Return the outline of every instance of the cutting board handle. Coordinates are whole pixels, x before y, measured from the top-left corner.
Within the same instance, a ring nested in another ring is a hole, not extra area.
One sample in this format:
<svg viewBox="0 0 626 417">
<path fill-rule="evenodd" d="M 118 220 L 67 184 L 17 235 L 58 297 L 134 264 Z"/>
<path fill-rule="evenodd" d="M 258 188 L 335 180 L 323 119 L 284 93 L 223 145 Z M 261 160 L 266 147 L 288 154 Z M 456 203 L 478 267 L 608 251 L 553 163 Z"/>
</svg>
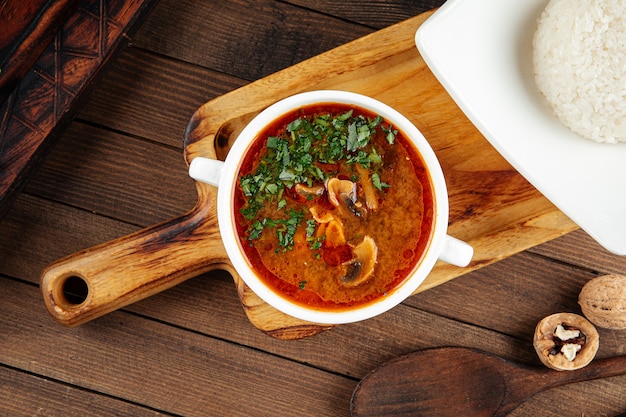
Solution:
<svg viewBox="0 0 626 417">
<path fill-rule="evenodd" d="M 204 204 L 199 204 L 187 214 L 179 217 L 61 259 L 47 267 L 41 274 L 41 287 L 46 307 L 57 322 L 67 326 L 76 326 L 174 286 L 190 278 L 214 269 L 223 269 L 233 272 L 219 234 L 215 205 L 206 203 L 206 198 Z"/>
</svg>

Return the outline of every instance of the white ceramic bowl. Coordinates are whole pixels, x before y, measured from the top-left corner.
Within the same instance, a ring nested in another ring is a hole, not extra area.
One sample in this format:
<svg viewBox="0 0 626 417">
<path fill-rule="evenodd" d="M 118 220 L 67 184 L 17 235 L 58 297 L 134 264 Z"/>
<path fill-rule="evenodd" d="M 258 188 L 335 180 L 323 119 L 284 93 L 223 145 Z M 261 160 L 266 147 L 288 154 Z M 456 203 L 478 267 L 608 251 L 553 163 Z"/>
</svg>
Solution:
<svg viewBox="0 0 626 417">
<path fill-rule="evenodd" d="M 253 292 L 270 305 L 288 315 L 311 322 L 327 324 L 348 323 L 366 319 L 383 313 L 401 302 L 413 293 L 424 280 L 438 259 L 464 267 L 470 262 L 473 252 L 470 246 L 446 234 L 448 221 L 448 199 L 445 181 L 440 165 L 431 147 L 417 128 L 406 118 L 390 107 L 374 99 L 358 94 L 343 91 L 321 90 L 298 94 L 284 99 L 265 109 L 250 122 L 239 135 L 224 162 L 198 157 L 191 161 L 189 172 L 192 179 L 218 186 L 217 208 L 219 229 L 228 255 L 236 271 Z M 369 304 L 336 311 L 310 308 L 295 303 L 276 292 L 257 277 L 244 254 L 236 230 L 233 203 L 238 171 L 244 155 L 260 131 L 277 118 L 295 109 L 317 103 L 338 103 L 354 105 L 382 116 L 412 141 L 424 160 L 431 177 L 435 198 L 434 232 L 422 261 L 402 284 L 388 294 Z"/>
<path fill-rule="evenodd" d="M 555 116 L 536 86 L 534 79 L 532 39 L 537 27 L 537 20 L 549 0 L 449 0 L 416 31 L 416 44 L 426 63 L 454 100 L 492 145 L 532 184 L 554 204 L 609 251 L 626 256 L 626 180 L 626 143 L 604 144 L 585 139 L 565 127 Z"/>
</svg>

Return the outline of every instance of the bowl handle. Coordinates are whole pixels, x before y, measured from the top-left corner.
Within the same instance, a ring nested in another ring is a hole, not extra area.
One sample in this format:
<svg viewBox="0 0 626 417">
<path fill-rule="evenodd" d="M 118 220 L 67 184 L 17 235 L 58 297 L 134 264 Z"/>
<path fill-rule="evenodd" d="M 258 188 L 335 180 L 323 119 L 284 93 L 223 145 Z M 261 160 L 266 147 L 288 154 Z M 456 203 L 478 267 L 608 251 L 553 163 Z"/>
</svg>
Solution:
<svg viewBox="0 0 626 417">
<path fill-rule="evenodd" d="M 450 264 L 461 267 L 466 267 L 471 261 L 474 251 L 472 246 L 465 242 L 451 236 L 445 235 L 444 244 L 438 259 Z"/>
<path fill-rule="evenodd" d="M 76 326 L 174 286 L 190 278 L 214 269 L 232 270 L 219 234 L 214 204 L 198 204 L 191 212 L 182 216 L 63 258 L 48 266 L 42 273 L 40 284 L 45 305 L 56 321 L 67 326 Z"/>
<path fill-rule="evenodd" d="M 223 161 L 216 159 L 201 157 L 196 157 L 191 162 L 189 168 L 189 173 L 190 177 L 197 181 L 200 181 L 218 188 L 222 171 L 225 163 Z"/>
</svg>

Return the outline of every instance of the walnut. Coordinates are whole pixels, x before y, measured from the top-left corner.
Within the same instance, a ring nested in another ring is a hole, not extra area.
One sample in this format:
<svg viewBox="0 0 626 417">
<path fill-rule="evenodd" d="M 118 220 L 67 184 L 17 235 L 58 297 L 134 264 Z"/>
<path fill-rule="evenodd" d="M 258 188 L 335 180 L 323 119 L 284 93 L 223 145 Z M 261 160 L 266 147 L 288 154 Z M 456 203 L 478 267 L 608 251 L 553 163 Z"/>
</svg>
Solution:
<svg viewBox="0 0 626 417">
<path fill-rule="evenodd" d="M 593 324 L 580 315 L 569 313 L 558 313 L 544 318 L 537 324 L 534 335 L 533 344 L 541 362 L 548 367 L 559 371 L 579 369 L 589 364 L 595 356 L 599 346 L 599 335 Z"/>
<path fill-rule="evenodd" d="M 611 274 L 597 277 L 591 280 L 586 283 L 580 292 L 578 301 L 582 311 L 587 319 L 599 327 L 611 329 L 626 329 L 626 277 L 615 274 Z"/>
</svg>

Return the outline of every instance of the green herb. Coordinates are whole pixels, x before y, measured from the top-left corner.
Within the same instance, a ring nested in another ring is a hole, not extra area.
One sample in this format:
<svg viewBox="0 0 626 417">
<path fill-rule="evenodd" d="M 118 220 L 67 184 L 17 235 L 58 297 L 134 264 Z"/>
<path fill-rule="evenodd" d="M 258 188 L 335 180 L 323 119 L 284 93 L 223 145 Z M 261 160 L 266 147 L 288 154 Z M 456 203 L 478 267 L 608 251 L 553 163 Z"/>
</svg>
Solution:
<svg viewBox="0 0 626 417">
<path fill-rule="evenodd" d="M 306 285 L 307 281 L 300 281 L 299 284 L 299 289 L 300 291 L 304 290 Z"/>
<path fill-rule="evenodd" d="M 312 237 L 315 231 L 316 225 L 315 220 L 314 220 L 311 219 L 306 221 L 307 226 L 306 229 L 306 236 L 308 237 Z"/>
<path fill-rule="evenodd" d="M 373 173 L 371 177 L 372 181 L 373 184 L 375 188 L 381 191 L 385 188 L 390 188 L 390 185 L 381 181 L 380 177 L 378 173 Z"/>
<path fill-rule="evenodd" d="M 313 237 L 316 229 L 316 223 L 314 219 L 310 219 L 306 221 L 306 238 L 308 243 L 311 250 L 316 250 L 321 248 L 322 244 L 325 239 L 325 236 L 319 237 Z"/>
<path fill-rule="evenodd" d="M 294 237 L 298 226 L 304 217 L 304 212 L 291 209 L 287 219 L 277 219 L 265 218 L 253 222 L 246 232 L 248 236 L 248 240 L 255 240 L 259 238 L 264 230 L 268 228 L 274 229 L 277 237 L 280 248 L 287 250 L 293 249 L 294 241 Z"/>
<path fill-rule="evenodd" d="M 310 246 L 309 244 L 309 249 L 315 251 L 313 250 L 317 250 L 321 248 L 324 240 L 325 240 L 324 237 L 319 237 L 321 238 L 312 238 L 309 240 Z M 315 257 L 319 259 L 319 258 L 316 253 Z"/>
<path fill-rule="evenodd" d="M 250 240 L 254 240 L 259 238 L 265 226 L 265 221 L 261 221 L 257 220 L 251 225 L 247 232 L 249 241 Z"/>
<path fill-rule="evenodd" d="M 398 131 L 394 129 L 390 126 L 388 127 L 382 126 L 382 130 L 386 133 L 386 139 L 389 144 L 393 144 L 397 135 Z"/>
<path fill-rule="evenodd" d="M 277 209 L 281 210 L 287 208 L 287 202 L 283 196 L 284 191 L 300 184 L 311 187 L 315 184 L 321 184 L 337 172 L 325 172 L 321 167 L 344 162 L 351 164 L 360 164 L 365 168 L 373 171 L 372 179 L 376 188 L 381 190 L 390 186 L 381 182 L 376 171 L 382 167 L 382 158 L 372 141 L 378 127 L 382 129 L 389 143 L 393 143 L 398 132 L 391 127 L 382 126 L 383 117 L 368 118 L 362 115 L 355 115 L 352 110 L 338 115 L 322 114 L 297 118 L 289 123 L 284 134 L 267 137 L 266 150 L 255 170 L 240 178 L 239 185 L 246 200 L 240 211 L 245 218 L 252 223 L 248 231 L 248 240 L 257 240 L 266 228 L 274 228 L 282 250 L 293 249 L 293 240 L 296 229 L 304 217 L 304 213 L 291 210 L 287 219 L 261 219 L 257 217 L 262 208 L 269 202 L 276 201 Z M 314 224 L 307 223 L 307 239 L 312 249 L 321 247 L 321 240 L 313 238 Z"/>
</svg>

